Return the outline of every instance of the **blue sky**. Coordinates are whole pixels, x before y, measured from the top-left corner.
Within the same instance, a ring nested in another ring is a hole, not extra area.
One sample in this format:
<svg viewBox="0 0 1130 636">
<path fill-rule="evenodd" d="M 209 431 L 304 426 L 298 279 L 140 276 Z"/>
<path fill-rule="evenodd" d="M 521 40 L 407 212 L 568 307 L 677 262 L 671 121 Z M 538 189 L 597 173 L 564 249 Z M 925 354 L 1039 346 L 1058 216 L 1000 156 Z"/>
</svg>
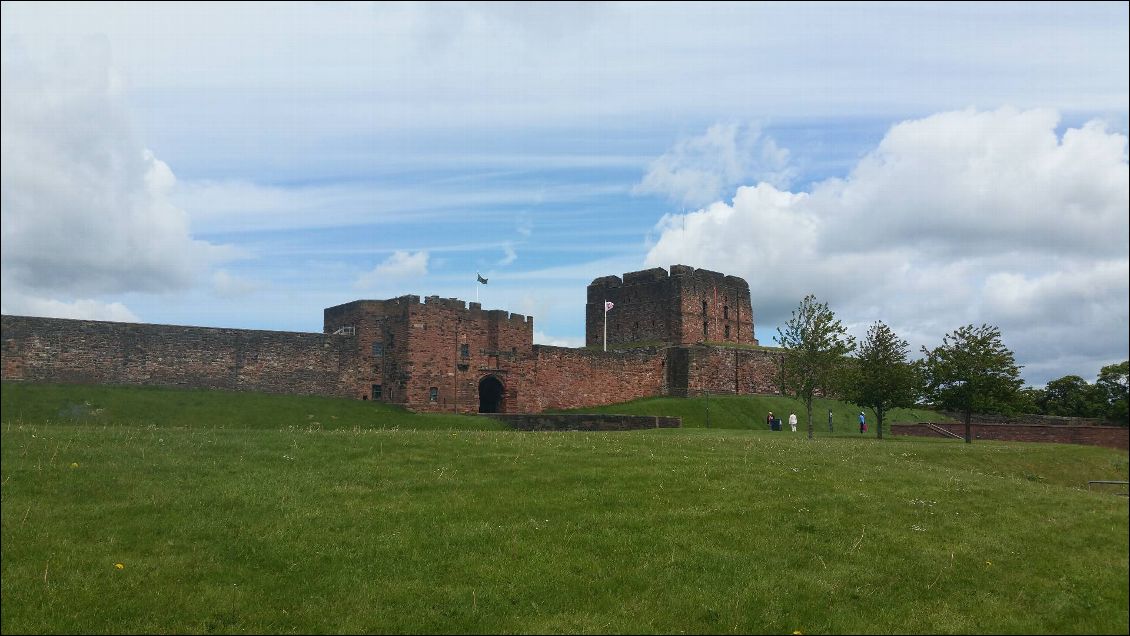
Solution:
<svg viewBox="0 0 1130 636">
<path fill-rule="evenodd" d="M 965 324 L 998 324 L 1032 385 L 1072 373 L 1093 380 L 1101 366 L 1128 358 L 1128 15 L 1126 3 L 633 4 L 314 4 L 3 3 L 2 305 L 6 313 L 319 332 L 322 308 L 359 298 L 441 294 L 534 316 L 537 342 L 583 344 L 585 286 L 596 276 L 680 263 L 741 275 L 750 283 L 758 337 L 767 345 L 806 293 L 828 302 L 858 337 L 876 320 L 885 320 L 916 349 Z"/>
</svg>

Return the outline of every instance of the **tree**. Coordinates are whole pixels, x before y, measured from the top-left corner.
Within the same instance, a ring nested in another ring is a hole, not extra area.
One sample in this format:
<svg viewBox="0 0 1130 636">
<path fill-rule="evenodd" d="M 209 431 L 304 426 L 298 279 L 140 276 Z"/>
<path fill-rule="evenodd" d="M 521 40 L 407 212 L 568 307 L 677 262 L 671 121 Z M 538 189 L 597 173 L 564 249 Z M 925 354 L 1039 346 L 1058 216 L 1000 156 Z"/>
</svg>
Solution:
<svg viewBox="0 0 1130 636">
<path fill-rule="evenodd" d="M 777 341 L 784 350 L 782 365 L 783 387 L 805 403 L 808 417 L 808 438 L 813 439 L 812 403 L 817 388 L 826 390 L 832 385 L 846 361 L 846 356 L 854 350 L 856 343 L 825 303 L 819 303 L 812 294 L 805 297 L 785 326 L 784 332 L 778 327 Z"/>
<path fill-rule="evenodd" d="M 1107 409 L 1106 393 L 1103 388 L 1090 384 L 1080 376 L 1074 375 L 1070 375 L 1048 382 L 1045 392 L 1044 412 L 1049 415 L 1077 417 L 1103 417 Z"/>
<path fill-rule="evenodd" d="M 885 415 L 890 409 L 902 406 L 913 406 L 920 385 L 918 373 L 908 360 L 909 344 L 900 338 L 886 325 L 880 321 L 871 326 L 865 340 L 861 343 L 847 397 L 859 405 L 870 408 L 875 412 L 877 423 L 877 438 L 882 440 Z"/>
<path fill-rule="evenodd" d="M 1130 409 L 1127 404 L 1130 400 L 1130 361 L 1124 361 L 1118 364 L 1103 366 L 1099 374 L 1096 383 L 1105 395 L 1107 406 L 1105 414 L 1108 420 L 1118 422 L 1125 426 L 1130 418 Z"/>
<path fill-rule="evenodd" d="M 921 347 L 925 357 L 922 363 L 926 395 L 942 408 L 961 412 L 964 416 L 966 443 L 971 443 L 971 416 L 974 411 L 979 413 L 1007 411 L 1017 401 L 1022 383 L 1013 353 L 1003 345 L 998 327 L 983 324 L 979 328 L 968 324 L 943 337 L 943 345 L 931 350 Z"/>
<path fill-rule="evenodd" d="M 1019 391 L 1015 405 L 1017 410 L 1021 413 L 1040 414 L 1046 414 L 1046 409 L 1047 393 L 1045 389 L 1036 387 L 1025 387 Z"/>
</svg>

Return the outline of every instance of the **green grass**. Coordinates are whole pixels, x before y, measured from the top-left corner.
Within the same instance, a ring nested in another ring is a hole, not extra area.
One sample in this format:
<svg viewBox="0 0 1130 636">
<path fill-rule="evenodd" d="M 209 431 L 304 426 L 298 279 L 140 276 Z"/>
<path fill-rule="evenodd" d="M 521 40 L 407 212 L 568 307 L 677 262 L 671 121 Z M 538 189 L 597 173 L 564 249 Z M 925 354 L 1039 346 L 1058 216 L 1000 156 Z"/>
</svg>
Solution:
<svg viewBox="0 0 1130 636">
<path fill-rule="evenodd" d="M 203 403 L 216 395 L 226 427 L 207 420 L 169 425 L 158 413 L 133 420 L 33 419 L 5 384 L 0 477 L 2 493 L 1 625 L 3 633 L 626 633 L 1128 633 L 1128 519 L 1126 498 L 1086 490 L 1087 479 L 1127 479 L 1127 453 L 1086 446 L 929 440 L 822 436 L 815 440 L 765 430 L 657 430 L 616 433 L 529 433 L 343 426 L 336 429 L 266 422 L 234 428 L 230 409 L 244 410 L 232 394 L 198 393 Z M 324 407 L 341 419 L 347 411 Z"/>
<path fill-rule="evenodd" d="M 106 424 L 157 425 L 166 428 L 277 429 L 293 428 L 330 430 L 399 428 L 404 429 L 454 429 L 499 430 L 508 428 L 493 418 L 447 414 L 417 414 L 383 403 L 348 399 L 152 387 L 33 384 L 4 382 L 3 387 L 3 420 L 93 425 Z"/>
<path fill-rule="evenodd" d="M 773 395 L 715 396 L 690 398 L 660 397 L 645 398 L 624 403 L 575 410 L 571 412 L 589 412 L 648 415 L 664 415 L 681 417 L 685 428 L 715 428 L 722 429 L 767 430 L 766 417 L 770 411 L 782 419 L 783 427 L 788 431 L 788 415 L 796 412 L 798 419 L 798 432 L 807 430 L 807 415 L 804 403 L 793 398 Z M 833 412 L 833 436 L 848 437 L 859 437 L 858 414 L 862 408 L 852 404 L 835 400 L 815 399 L 813 409 L 814 434 L 828 436 L 828 410 Z M 925 409 L 895 409 L 886 416 L 885 433 L 889 433 L 889 423 L 894 422 L 944 422 L 953 420 L 943 414 Z M 869 408 L 866 412 L 868 424 L 867 436 L 875 437 L 875 418 Z"/>
</svg>

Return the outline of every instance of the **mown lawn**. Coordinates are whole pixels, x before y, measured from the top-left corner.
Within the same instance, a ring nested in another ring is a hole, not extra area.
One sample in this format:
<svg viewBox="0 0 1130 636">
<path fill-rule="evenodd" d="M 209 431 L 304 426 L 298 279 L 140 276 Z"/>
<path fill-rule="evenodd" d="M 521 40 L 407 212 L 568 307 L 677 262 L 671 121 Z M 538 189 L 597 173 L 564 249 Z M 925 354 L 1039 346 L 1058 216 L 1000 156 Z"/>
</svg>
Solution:
<svg viewBox="0 0 1130 636">
<path fill-rule="evenodd" d="M 722 633 L 1128 633 L 1128 519 L 1126 498 L 1087 490 L 1087 479 L 1127 479 L 1127 453 L 1092 447 L 912 439 L 817 438 L 755 430 L 684 429 L 609 433 L 521 433 L 487 430 L 285 425 L 235 428 L 204 421 L 181 425 L 72 419 L 50 424 L 9 412 L 10 386 L 4 385 L 2 447 L 2 632 L 7 633 L 512 633 L 517 632 Z"/>
</svg>

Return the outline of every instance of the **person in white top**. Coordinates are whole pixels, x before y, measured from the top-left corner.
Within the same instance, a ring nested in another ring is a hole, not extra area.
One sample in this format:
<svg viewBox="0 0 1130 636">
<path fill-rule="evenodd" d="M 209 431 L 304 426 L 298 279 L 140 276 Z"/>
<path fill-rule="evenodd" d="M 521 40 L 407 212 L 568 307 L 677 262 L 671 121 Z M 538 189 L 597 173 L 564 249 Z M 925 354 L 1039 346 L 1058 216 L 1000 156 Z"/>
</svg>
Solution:
<svg viewBox="0 0 1130 636">
<path fill-rule="evenodd" d="M 791 413 L 789 417 L 789 424 L 793 433 L 797 431 L 797 417 L 795 413 Z"/>
</svg>

